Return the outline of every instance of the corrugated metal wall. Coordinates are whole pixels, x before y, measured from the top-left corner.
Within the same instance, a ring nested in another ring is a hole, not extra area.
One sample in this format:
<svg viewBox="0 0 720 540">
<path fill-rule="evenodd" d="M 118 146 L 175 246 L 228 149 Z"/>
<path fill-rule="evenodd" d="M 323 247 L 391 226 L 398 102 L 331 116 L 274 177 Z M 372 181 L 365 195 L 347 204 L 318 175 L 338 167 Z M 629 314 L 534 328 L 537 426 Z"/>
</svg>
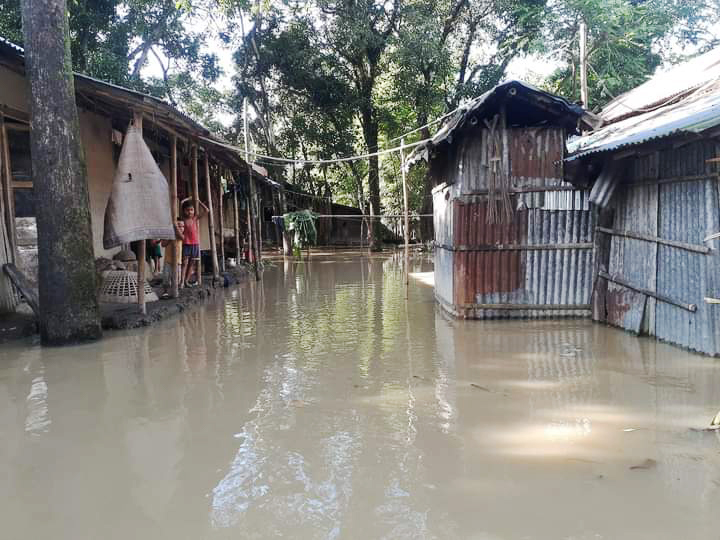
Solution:
<svg viewBox="0 0 720 540">
<path fill-rule="evenodd" d="M 433 190 L 433 200 L 434 210 L 433 215 L 436 247 L 434 254 L 435 295 L 439 302 L 448 310 L 452 312 L 454 279 L 453 266 L 453 252 L 441 246 L 451 246 L 453 242 L 453 206 L 450 202 L 451 198 L 451 191 L 448 187 Z"/>
<path fill-rule="evenodd" d="M 488 175 L 489 167 L 488 130 L 480 129 L 460 140 L 448 154 L 446 177 L 450 186 L 434 193 L 436 244 L 435 293 L 446 309 L 461 317 L 480 318 L 567 316 L 588 315 L 591 289 L 593 220 L 589 207 L 588 194 L 564 183 L 562 163 L 565 149 L 565 131 L 560 128 L 512 128 L 507 130 L 508 151 L 503 158 L 510 172 L 512 219 L 507 223 L 488 223 Z"/>
<path fill-rule="evenodd" d="M 615 211 L 613 229 L 649 235 L 664 240 L 677 241 L 699 247 L 708 246 L 713 250 L 706 254 L 660 243 L 616 236 L 612 236 L 609 273 L 625 280 L 628 284 L 660 294 L 685 304 L 696 304 L 697 310 L 693 312 L 611 282 L 607 289 L 614 291 L 607 299 L 608 322 L 632 331 L 639 330 L 664 340 L 707 354 L 720 355 L 720 305 L 705 304 L 704 297 L 720 298 L 720 281 L 718 277 L 720 240 L 703 243 L 705 237 L 720 230 L 718 179 L 712 165 L 705 162 L 718 154 L 713 141 L 702 141 L 635 159 L 630 179 L 615 196 L 613 203 Z"/>
</svg>

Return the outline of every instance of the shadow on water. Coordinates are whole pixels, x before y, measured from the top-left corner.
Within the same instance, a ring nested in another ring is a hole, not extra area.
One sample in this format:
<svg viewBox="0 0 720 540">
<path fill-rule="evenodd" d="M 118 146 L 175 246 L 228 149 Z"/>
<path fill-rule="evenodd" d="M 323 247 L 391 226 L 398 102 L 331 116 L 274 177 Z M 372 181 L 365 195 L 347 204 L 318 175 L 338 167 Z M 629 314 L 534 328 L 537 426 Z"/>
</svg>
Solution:
<svg viewBox="0 0 720 540">
<path fill-rule="evenodd" d="M 715 361 L 584 321 L 460 321 L 450 319 L 433 304 L 432 266 L 427 259 L 411 259 L 409 297 L 406 303 L 402 256 L 314 255 L 310 261 L 276 261 L 259 283 L 249 283 L 196 310 L 147 330 L 111 334 L 100 343 L 61 349 L 42 349 L 24 343 L 0 348 L 0 489 L 4 502 L 0 514 L 8 538 L 324 538 L 708 538 L 716 536 L 720 484 L 718 436 L 689 430 L 704 425 L 720 404 L 720 374 Z"/>
</svg>

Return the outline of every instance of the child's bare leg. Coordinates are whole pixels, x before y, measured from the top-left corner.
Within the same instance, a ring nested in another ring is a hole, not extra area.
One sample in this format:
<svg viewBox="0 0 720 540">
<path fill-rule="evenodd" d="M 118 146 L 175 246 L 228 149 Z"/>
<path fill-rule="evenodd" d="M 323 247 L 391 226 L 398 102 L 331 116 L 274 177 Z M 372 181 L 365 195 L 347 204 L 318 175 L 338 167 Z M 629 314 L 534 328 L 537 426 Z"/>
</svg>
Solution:
<svg viewBox="0 0 720 540">
<path fill-rule="evenodd" d="M 185 288 L 189 276 L 190 264 L 190 257 L 183 257 L 182 262 L 181 275 L 181 279 L 180 286 Z"/>
</svg>

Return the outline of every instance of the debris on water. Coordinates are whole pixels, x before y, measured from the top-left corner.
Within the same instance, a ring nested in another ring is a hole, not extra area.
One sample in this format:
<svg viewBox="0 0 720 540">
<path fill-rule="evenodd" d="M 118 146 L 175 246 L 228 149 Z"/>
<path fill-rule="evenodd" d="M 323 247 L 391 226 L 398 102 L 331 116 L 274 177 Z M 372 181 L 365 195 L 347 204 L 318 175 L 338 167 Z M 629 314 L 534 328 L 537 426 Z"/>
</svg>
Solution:
<svg viewBox="0 0 720 540">
<path fill-rule="evenodd" d="M 507 397 L 509 395 L 507 392 L 495 390 L 484 386 L 479 385 L 475 383 L 470 383 L 470 386 L 476 388 L 485 392 L 496 394 L 502 394 L 502 395 Z"/>
<path fill-rule="evenodd" d="M 602 462 L 587 459 L 579 458 L 575 458 L 569 457 L 571 458 L 566 458 L 566 461 L 571 461 L 584 463 L 593 464 L 602 464 Z"/>
<path fill-rule="evenodd" d="M 690 431 L 697 432 L 718 432 L 720 429 L 720 425 L 711 425 L 713 426 L 703 428 L 699 428 L 693 427 L 689 428 Z"/>
<path fill-rule="evenodd" d="M 647 470 L 655 468 L 657 464 L 656 460 L 648 458 L 640 464 L 629 467 L 630 470 Z"/>
</svg>

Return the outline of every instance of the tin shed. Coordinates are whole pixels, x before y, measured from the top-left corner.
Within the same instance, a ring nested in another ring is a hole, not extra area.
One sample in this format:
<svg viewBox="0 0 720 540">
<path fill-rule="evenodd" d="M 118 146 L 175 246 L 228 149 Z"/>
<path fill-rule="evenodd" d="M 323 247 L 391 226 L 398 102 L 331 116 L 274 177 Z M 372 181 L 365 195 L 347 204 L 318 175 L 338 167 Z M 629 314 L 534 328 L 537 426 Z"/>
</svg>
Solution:
<svg viewBox="0 0 720 540">
<path fill-rule="evenodd" d="M 592 236 L 594 224 L 586 191 L 564 182 L 563 162 L 567 135 L 576 133 L 581 122 L 591 122 L 593 118 L 580 107 L 521 82 L 512 81 L 497 86 L 456 113 L 430 142 L 414 151 L 413 159 L 426 158 L 437 186 L 433 191 L 435 240 L 435 294 L 439 303 L 453 315 L 464 318 L 527 317 L 589 315 L 592 265 Z"/>
<path fill-rule="evenodd" d="M 570 143 L 571 155 L 567 159 L 580 173 L 570 181 L 586 185 L 588 170 L 602 171 L 592 185 L 591 202 L 599 207 L 596 246 L 598 268 L 593 295 L 593 319 L 620 327 L 637 334 L 645 334 L 710 355 L 720 355 L 720 305 L 720 251 L 720 240 L 713 236 L 720 231 L 720 212 L 718 184 L 720 121 L 720 49 L 716 49 L 661 74 L 613 101 L 600 114 L 608 125 Z"/>
</svg>

